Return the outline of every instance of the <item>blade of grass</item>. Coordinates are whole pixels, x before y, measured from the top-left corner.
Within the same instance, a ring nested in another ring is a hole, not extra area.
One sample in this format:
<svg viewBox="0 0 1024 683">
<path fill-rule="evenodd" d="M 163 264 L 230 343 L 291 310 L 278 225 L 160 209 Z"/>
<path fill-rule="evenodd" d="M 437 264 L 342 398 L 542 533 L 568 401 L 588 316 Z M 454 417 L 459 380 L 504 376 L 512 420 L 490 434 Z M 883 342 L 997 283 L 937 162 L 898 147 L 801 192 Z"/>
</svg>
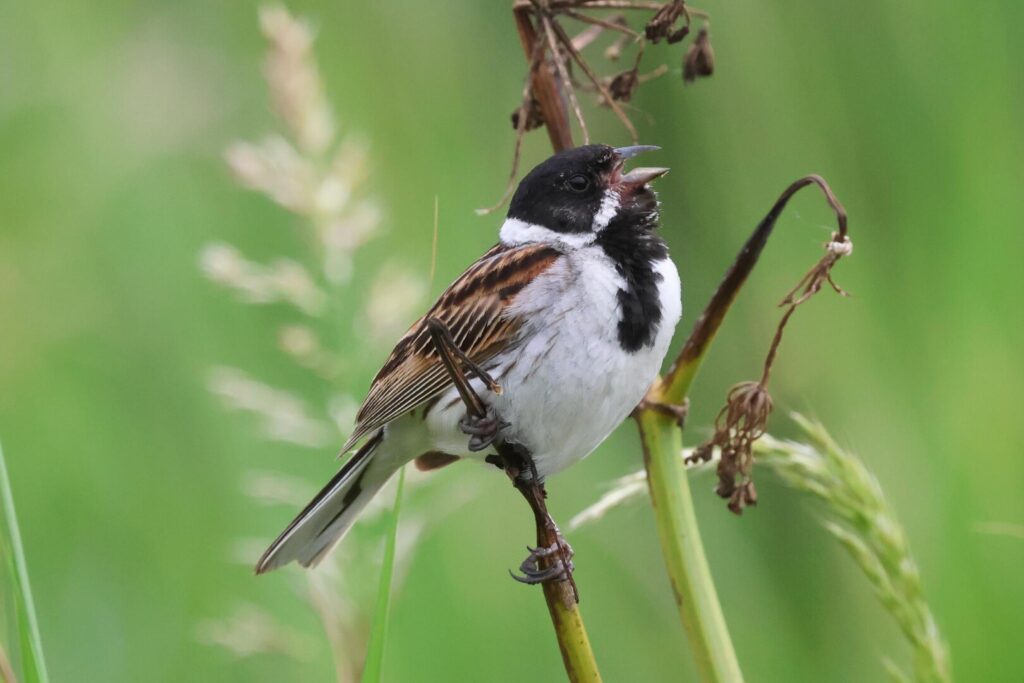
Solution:
<svg viewBox="0 0 1024 683">
<path fill-rule="evenodd" d="M 4 543 L 3 551 L 7 558 L 6 562 L 14 579 L 15 608 L 22 668 L 22 678 L 27 683 L 47 683 L 48 679 L 35 609 L 30 587 L 26 563 L 14 506 L 13 498 L 2 447 L 0 447 L 0 498 L 2 498 Z"/>
<path fill-rule="evenodd" d="M 361 679 L 362 683 L 378 683 L 382 680 L 382 667 L 386 642 L 391 599 L 397 536 L 405 476 L 404 466 L 399 473 L 394 504 L 386 537 L 380 577 L 373 619 L 373 625 L 367 650 L 366 659 Z"/>
</svg>

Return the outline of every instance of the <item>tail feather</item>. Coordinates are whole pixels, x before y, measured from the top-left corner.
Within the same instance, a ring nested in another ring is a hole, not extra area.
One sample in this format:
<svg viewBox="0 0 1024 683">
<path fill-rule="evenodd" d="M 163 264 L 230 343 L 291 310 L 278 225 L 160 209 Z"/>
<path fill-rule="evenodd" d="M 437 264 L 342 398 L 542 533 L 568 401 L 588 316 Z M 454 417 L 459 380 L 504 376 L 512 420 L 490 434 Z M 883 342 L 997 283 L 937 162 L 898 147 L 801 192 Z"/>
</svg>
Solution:
<svg viewBox="0 0 1024 683">
<path fill-rule="evenodd" d="M 361 511 L 390 477 L 374 477 L 368 482 L 365 476 L 373 458 L 373 454 L 383 437 L 383 432 L 378 432 L 358 450 L 355 454 L 289 525 L 262 555 L 256 566 L 256 573 L 261 574 L 283 566 L 294 560 L 306 567 L 315 566 L 322 558 L 344 535 L 355 521 Z"/>
</svg>

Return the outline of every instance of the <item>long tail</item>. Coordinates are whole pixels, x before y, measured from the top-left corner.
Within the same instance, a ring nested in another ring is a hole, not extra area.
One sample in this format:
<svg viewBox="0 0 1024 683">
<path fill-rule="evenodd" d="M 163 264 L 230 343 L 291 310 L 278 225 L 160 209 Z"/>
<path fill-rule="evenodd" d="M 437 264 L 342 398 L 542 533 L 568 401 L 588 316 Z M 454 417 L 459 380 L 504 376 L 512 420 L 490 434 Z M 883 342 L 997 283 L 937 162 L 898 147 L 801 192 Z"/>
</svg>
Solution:
<svg viewBox="0 0 1024 683">
<path fill-rule="evenodd" d="M 332 479 L 288 526 L 263 554 L 256 566 L 256 573 L 261 574 L 283 566 L 294 560 L 306 567 L 315 566 L 346 533 L 368 503 L 390 478 L 394 471 L 378 472 L 379 467 L 369 472 L 376 450 L 383 438 L 383 432 L 378 432 L 355 453 Z"/>
</svg>

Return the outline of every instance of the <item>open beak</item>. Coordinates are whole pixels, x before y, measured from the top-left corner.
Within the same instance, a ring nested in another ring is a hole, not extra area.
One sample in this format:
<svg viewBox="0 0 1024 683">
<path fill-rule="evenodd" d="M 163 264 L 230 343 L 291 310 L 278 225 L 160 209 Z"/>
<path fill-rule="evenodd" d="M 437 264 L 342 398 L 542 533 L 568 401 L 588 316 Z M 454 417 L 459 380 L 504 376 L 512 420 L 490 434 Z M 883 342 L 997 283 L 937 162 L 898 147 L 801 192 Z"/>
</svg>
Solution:
<svg viewBox="0 0 1024 683">
<path fill-rule="evenodd" d="M 645 152 L 660 150 L 658 146 L 642 145 L 617 148 L 614 151 L 619 160 L 614 170 L 613 183 L 622 189 L 634 191 L 641 188 L 651 181 L 668 173 L 670 169 L 659 167 L 647 167 L 635 168 L 624 174 L 622 172 L 625 161 Z"/>
</svg>

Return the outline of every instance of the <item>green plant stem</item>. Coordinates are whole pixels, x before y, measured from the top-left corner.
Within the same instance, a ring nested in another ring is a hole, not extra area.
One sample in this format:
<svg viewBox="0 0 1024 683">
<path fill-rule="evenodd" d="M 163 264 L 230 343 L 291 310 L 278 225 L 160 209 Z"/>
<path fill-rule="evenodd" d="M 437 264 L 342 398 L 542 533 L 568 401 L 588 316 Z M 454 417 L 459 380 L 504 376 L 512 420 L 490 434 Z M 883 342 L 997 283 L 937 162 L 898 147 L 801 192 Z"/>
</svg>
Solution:
<svg viewBox="0 0 1024 683">
<path fill-rule="evenodd" d="M 648 483 L 664 558 L 682 621 L 686 630 L 701 680 L 717 682 L 737 682 L 743 679 L 710 571 L 700 535 L 685 466 L 678 454 L 682 449 L 680 429 L 669 416 L 647 409 L 638 415 Z"/>
<path fill-rule="evenodd" d="M 802 188 L 811 185 L 817 185 L 836 214 L 841 238 L 846 238 L 846 213 L 828 185 L 819 175 L 808 175 L 792 183 L 784 190 L 744 244 L 699 318 L 679 355 L 663 379 L 656 382 L 635 414 L 640 432 L 649 487 L 666 565 L 683 620 L 703 681 L 742 681 L 742 677 L 703 549 L 685 467 L 678 455 L 682 451 L 681 430 L 656 406 L 682 405 L 720 327 L 743 285 L 757 263 L 779 216 L 791 198 Z"/>
<path fill-rule="evenodd" d="M 47 683 L 48 678 L 38 625 L 19 528 L 17 522 L 12 492 L 2 448 L 0 446 L 0 495 L 10 552 L 9 565 L 14 575 L 15 585 L 15 602 L 20 608 L 17 615 L 17 621 L 24 680 L 30 683 Z"/>
<path fill-rule="evenodd" d="M 374 613 L 374 621 L 367 649 L 367 654 L 361 679 L 362 683 L 378 683 L 382 680 L 382 669 L 387 636 L 398 529 L 406 469 L 402 468 L 399 472 L 393 509 L 386 537 L 379 584 Z"/>
<path fill-rule="evenodd" d="M 543 584 L 543 589 L 569 681 L 573 683 L 600 683 L 601 678 L 578 605 L 567 582 L 548 582 Z"/>
</svg>

